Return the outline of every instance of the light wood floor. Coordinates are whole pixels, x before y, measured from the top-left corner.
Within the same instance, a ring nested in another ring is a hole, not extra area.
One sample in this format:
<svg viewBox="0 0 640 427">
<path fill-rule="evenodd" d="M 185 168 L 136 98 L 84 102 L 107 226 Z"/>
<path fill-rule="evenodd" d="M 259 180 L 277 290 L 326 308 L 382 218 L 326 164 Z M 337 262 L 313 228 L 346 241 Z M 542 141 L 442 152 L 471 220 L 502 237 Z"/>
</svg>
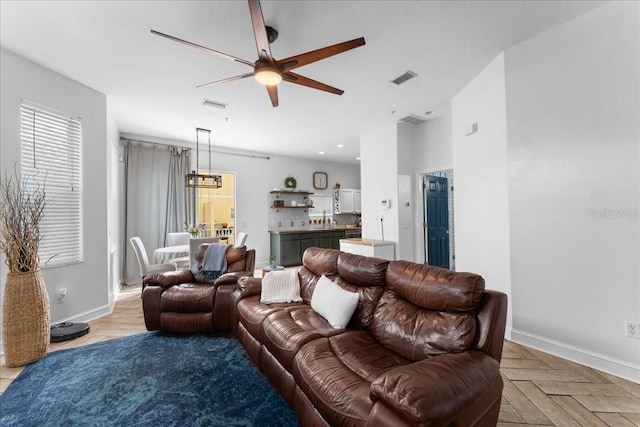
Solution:
<svg viewBox="0 0 640 427">
<path fill-rule="evenodd" d="M 501 411 L 498 426 L 506 427 L 525 426 L 608 426 L 615 427 L 640 426 L 640 385 L 505 340 L 501 370 L 505 384 Z M 61 343 L 51 343 L 50 352 L 139 333 L 146 331 L 143 320 L 139 286 L 123 287 L 112 314 L 90 322 L 91 330 L 89 334 L 74 340 Z M 23 368 L 6 368 L 3 356 L 0 360 L 0 391 L 4 391 Z"/>
</svg>

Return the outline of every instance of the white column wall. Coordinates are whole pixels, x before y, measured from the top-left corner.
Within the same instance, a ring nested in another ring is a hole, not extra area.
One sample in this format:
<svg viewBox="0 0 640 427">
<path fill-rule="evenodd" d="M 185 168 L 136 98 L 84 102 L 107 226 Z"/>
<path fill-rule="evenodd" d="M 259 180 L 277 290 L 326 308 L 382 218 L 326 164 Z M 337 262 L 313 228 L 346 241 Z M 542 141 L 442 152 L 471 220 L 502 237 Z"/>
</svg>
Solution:
<svg viewBox="0 0 640 427">
<path fill-rule="evenodd" d="M 511 304 L 511 288 L 508 189 L 506 160 L 507 156 L 504 54 L 500 55 L 452 99 L 452 125 L 453 161 L 455 185 L 454 200 L 456 270 L 473 272 L 482 275 L 486 282 L 486 288 L 505 292 Z M 466 135 L 468 128 L 477 122 L 477 133 Z M 507 321 L 507 332 L 511 327 L 511 309 Z"/>
</svg>

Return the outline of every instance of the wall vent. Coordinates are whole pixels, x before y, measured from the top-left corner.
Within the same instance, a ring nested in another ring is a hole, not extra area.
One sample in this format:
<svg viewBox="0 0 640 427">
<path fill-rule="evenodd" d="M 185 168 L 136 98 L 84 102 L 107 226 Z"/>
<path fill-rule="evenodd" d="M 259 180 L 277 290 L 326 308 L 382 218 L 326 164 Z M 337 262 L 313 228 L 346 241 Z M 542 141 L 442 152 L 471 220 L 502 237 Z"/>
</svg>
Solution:
<svg viewBox="0 0 640 427">
<path fill-rule="evenodd" d="M 413 72 L 408 70 L 403 74 L 390 81 L 392 83 L 399 85 L 417 76 L 417 74 Z"/>
<path fill-rule="evenodd" d="M 427 120 L 426 119 L 419 116 L 415 115 L 412 114 L 407 116 L 400 119 L 399 118 L 399 122 L 401 122 L 413 125 L 418 125 L 426 122 Z"/>
</svg>

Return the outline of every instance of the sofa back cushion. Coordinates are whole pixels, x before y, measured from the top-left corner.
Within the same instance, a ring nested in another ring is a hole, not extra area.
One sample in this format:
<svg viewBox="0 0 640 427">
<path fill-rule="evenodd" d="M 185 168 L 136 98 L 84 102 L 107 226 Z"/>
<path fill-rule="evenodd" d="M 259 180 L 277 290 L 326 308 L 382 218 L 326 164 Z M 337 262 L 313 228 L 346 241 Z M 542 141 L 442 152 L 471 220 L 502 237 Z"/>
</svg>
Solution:
<svg viewBox="0 0 640 427">
<path fill-rule="evenodd" d="M 333 281 L 347 291 L 359 293 L 359 302 L 348 326 L 352 328 L 363 328 L 368 327 L 374 311 L 385 285 L 385 272 L 389 261 L 381 259 L 345 253 L 338 250 L 311 247 L 307 249 L 303 255 L 303 266 L 299 271 L 301 287 L 301 296 L 305 302 L 310 303 L 316 284 L 322 275 Z"/>
<path fill-rule="evenodd" d="M 227 268 L 225 272 L 240 272 L 245 270 L 246 266 L 246 261 L 245 259 L 247 250 L 245 245 L 237 248 L 229 245 L 225 253 L 227 264 Z M 208 243 L 203 243 L 198 248 L 195 259 L 196 263 L 195 267 L 191 269 L 197 282 L 205 283 L 213 283 L 218 279 L 207 279 L 204 275 L 199 272 L 199 267 L 210 244 Z"/>
<path fill-rule="evenodd" d="M 481 301 L 484 290 L 484 280 L 479 275 L 468 273 L 459 273 L 431 266 L 404 261 L 391 261 L 387 269 L 386 276 L 387 288 L 379 300 L 370 324 L 369 330 L 379 342 L 396 352 L 413 361 L 421 360 L 431 355 L 461 352 L 471 347 L 475 339 L 477 324 L 476 311 Z"/>
<path fill-rule="evenodd" d="M 333 249 L 324 249 L 312 247 L 305 250 L 302 261 L 304 266 L 299 270 L 300 286 L 300 295 L 305 303 L 310 303 L 317 282 L 322 275 L 324 275 L 331 280 L 334 280 L 337 275 L 337 262 L 340 251 Z"/>
<path fill-rule="evenodd" d="M 383 259 L 352 254 L 341 252 L 338 261 L 338 275 L 334 281 L 345 289 L 351 292 L 358 292 L 360 295 L 360 300 L 349 326 L 353 328 L 368 328 L 376 307 L 385 287 L 385 274 L 389 261 Z"/>
</svg>

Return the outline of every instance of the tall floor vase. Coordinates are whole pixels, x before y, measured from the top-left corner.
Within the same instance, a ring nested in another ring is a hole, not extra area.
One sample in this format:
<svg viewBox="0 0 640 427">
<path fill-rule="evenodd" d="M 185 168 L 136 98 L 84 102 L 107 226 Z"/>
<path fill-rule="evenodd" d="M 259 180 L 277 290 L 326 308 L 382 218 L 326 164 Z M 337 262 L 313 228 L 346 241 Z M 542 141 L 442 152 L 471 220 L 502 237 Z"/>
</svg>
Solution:
<svg viewBox="0 0 640 427">
<path fill-rule="evenodd" d="M 30 272 L 8 273 L 4 295 L 2 327 L 3 344 L 6 364 L 9 367 L 18 367 L 34 362 L 46 354 L 50 339 L 50 303 L 42 275 L 41 269 Z"/>
</svg>

